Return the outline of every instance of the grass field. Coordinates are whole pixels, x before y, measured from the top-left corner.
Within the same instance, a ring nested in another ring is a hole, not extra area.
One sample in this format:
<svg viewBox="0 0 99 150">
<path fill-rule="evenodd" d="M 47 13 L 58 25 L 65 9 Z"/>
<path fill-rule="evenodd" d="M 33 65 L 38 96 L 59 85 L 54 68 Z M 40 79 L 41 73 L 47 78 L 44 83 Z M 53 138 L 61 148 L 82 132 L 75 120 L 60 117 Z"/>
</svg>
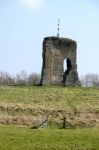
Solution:
<svg viewBox="0 0 99 150">
<path fill-rule="evenodd" d="M 75 88 L 57 87 L 44 87 L 46 86 L 41 87 L 37 86 L 32 87 L 28 87 L 22 86 L 24 87 L 0 87 L 0 102 L 9 103 L 14 103 L 29 104 L 33 106 L 38 106 L 56 108 L 65 108 L 66 106 L 73 107 L 79 106 L 94 107 L 99 106 L 99 88 Z"/>
<path fill-rule="evenodd" d="M 0 129 L 0 150 L 99 150 L 99 88 L 84 88 L 76 87 L 78 88 L 68 87 L 55 87 L 48 86 L 50 87 L 45 86 L 41 87 L 37 86 L 32 87 L 26 86 L 21 87 L 5 86 L 0 86 L 0 124 L 1 122 Z M 31 129 L 34 121 L 39 117 L 45 116 L 47 114 L 51 114 L 51 119 L 53 118 L 58 122 L 64 115 L 72 123 L 76 126 L 76 129 L 64 129 L 52 128 L 42 129 Z"/>
<path fill-rule="evenodd" d="M 98 126 L 99 128 L 99 88 L 81 88 L 77 87 L 77 88 L 58 87 L 54 87 L 48 86 L 50 87 L 45 86 L 41 87 L 42 86 L 37 86 L 31 87 L 33 86 L 13 87 L 8 87 L 4 86 L 6 87 L 0 87 L 0 121 L 1 123 L 12 124 L 32 124 L 33 122 L 33 117 L 35 121 L 37 116 L 43 116 L 47 114 L 51 114 L 56 117 L 60 118 L 64 115 L 71 121 L 75 124 L 79 124 L 96 127 Z"/>
<path fill-rule="evenodd" d="M 99 129 L 91 129 L 85 128 L 87 129 L 53 129 L 39 129 L 35 130 L 31 129 L 8 125 L 0 125 L 0 150 L 99 150 Z"/>
</svg>

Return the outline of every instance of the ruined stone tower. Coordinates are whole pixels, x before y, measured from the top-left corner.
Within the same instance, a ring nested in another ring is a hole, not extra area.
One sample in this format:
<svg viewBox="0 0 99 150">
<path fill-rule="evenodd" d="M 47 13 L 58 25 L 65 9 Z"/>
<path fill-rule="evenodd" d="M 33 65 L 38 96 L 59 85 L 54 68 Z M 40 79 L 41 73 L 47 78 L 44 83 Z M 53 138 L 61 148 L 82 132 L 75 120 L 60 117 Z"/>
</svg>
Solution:
<svg viewBox="0 0 99 150">
<path fill-rule="evenodd" d="M 41 76 L 41 85 L 63 85 L 63 84 L 67 86 L 72 85 L 70 86 L 75 86 L 80 84 L 77 71 L 76 56 L 76 50 L 77 46 L 76 42 L 72 40 L 67 38 L 51 37 L 46 37 L 43 42 L 43 62 Z M 66 70 L 64 70 L 64 63 L 65 61 L 65 66 L 67 66 Z"/>
</svg>

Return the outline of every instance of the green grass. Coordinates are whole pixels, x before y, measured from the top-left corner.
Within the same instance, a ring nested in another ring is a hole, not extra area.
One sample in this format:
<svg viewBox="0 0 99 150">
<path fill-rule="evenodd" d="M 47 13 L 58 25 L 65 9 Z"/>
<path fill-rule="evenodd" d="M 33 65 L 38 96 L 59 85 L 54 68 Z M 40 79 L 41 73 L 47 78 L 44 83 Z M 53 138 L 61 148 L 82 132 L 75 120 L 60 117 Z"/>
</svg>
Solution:
<svg viewBox="0 0 99 150">
<path fill-rule="evenodd" d="M 87 129 L 89 128 L 83 129 L 43 129 L 39 129 L 35 130 L 27 128 L 18 127 L 16 126 L 0 125 L 0 150 L 79 150 L 99 150 L 99 129 Z"/>
<path fill-rule="evenodd" d="M 94 88 L 68 87 L 52 86 L 54 87 L 49 86 L 45 86 L 39 87 L 40 86 L 35 86 L 11 87 L 4 86 L 0 88 L 0 122 L 6 124 L 11 124 L 28 125 L 33 126 L 33 120 L 37 119 L 37 116 L 42 116 L 47 114 L 45 113 L 52 113 L 51 119 L 56 119 L 59 121 L 62 116 L 62 112 L 65 113 L 67 119 L 68 119 L 76 125 L 81 124 L 82 127 L 89 127 L 91 126 L 95 128 L 71 129 L 54 129 L 56 128 L 48 129 L 40 129 L 34 130 L 27 127 L 23 127 L 8 125 L 0 125 L 0 150 L 99 150 L 99 88 Z"/>
<path fill-rule="evenodd" d="M 63 108 L 67 106 L 72 107 L 72 106 L 74 107 L 78 105 L 79 106 L 86 106 L 86 107 L 90 105 L 90 106 L 94 107 L 99 106 L 99 88 L 75 88 L 57 87 L 48 87 L 42 86 L 44 87 L 35 86 L 33 87 L 0 87 L 0 102 L 9 103 L 16 103 L 29 104 L 33 106 L 42 106 L 55 108 L 56 107 L 61 108 L 61 107 Z"/>
<path fill-rule="evenodd" d="M 51 86 L 24 86 L 20 87 L 6 86 L 1 86 L 0 89 L 0 121 L 1 123 L 16 124 L 27 124 L 31 125 L 33 121 L 33 116 L 37 121 L 37 116 L 45 116 L 46 114 L 50 114 L 55 116 L 59 119 L 63 117 L 64 113 L 66 115 L 67 119 L 70 119 L 70 122 L 76 125 L 85 126 L 90 127 L 88 126 L 99 127 L 99 116 L 99 88 L 92 88 L 72 87 Z"/>
</svg>

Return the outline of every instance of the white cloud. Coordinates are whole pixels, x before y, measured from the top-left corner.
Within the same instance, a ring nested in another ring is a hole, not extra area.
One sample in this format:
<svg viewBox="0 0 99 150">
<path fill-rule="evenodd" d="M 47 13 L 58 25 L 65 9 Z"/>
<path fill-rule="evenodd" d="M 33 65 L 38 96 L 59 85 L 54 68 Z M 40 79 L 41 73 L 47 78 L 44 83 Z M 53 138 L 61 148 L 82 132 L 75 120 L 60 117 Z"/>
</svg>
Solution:
<svg viewBox="0 0 99 150">
<path fill-rule="evenodd" d="M 27 8 L 31 10 L 35 10 L 40 9 L 43 5 L 44 7 L 45 1 L 46 0 L 20 0 L 23 5 Z"/>
</svg>

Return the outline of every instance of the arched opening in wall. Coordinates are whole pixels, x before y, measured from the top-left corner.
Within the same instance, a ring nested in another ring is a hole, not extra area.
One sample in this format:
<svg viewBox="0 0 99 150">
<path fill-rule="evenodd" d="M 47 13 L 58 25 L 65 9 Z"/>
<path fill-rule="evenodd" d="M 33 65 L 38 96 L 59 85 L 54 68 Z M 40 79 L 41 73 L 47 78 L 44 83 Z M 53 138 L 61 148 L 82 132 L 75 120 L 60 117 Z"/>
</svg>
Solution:
<svg viewBox="0 0 99 150">
<path fill-rule="evenodd" d="M 67 76 L 68 76 L 70 71 L 72 68 L 72 64 L 70 59 L 68 58 L 64 60 L 63 65 L 64 70 L 63 79 L 63 83 L 67 82 L 66 81 Z"/>
<path fill-rule="evenodd" d="M 64 59 L 63 66 L 64 73 L 67 69 L 67 59 Z"/>
</svg>

